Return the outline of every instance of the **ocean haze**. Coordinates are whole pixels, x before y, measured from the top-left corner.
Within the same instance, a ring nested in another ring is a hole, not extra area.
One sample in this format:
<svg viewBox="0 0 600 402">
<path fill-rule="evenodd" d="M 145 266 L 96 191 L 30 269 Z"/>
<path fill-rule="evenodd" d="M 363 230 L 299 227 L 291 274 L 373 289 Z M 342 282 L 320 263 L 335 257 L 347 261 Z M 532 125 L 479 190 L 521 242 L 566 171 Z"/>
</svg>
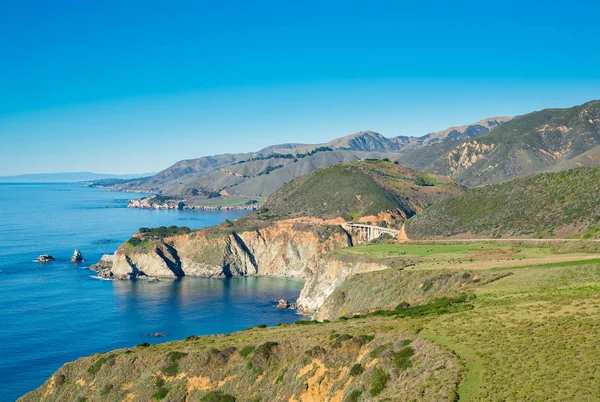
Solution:
<svg viewBox="0 0 600 402">
<path fill-rule="evenodd" d="M 65 172 L 63 173 L 43 173 L 27 174 L 8 176 L 0 176 L 0 183 L 71 183 L 107 179 L 129 179 L 145 177 L 152 175 L 156 173 L 130 174 L 117 175 L 111 174 L 104 174 L 89 172 Z"/>
</svg>

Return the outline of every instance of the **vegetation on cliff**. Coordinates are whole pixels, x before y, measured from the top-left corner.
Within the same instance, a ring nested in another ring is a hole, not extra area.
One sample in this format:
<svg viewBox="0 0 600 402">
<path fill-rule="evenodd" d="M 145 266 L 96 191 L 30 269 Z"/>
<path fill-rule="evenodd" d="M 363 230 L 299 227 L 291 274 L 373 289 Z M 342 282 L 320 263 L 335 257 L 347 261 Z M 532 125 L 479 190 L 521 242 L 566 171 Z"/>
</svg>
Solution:
<svg viewBox="0 0 600 402">
<path fill-rule="evenodd" d="M 576 235 L 583 238 L 600 238 L 600 205 L 598 196 L 600 192 L 600 168 L 580 168 L 561 172 L 540 174 L 512 180 L 508 182 L 471 189 L 465 193 L 440 201 L 413 218 L 406 225 L 408 237 L 415 238 L 445 237 L 458 235 L 487 236 L 571 237 Z"/>
</svg>

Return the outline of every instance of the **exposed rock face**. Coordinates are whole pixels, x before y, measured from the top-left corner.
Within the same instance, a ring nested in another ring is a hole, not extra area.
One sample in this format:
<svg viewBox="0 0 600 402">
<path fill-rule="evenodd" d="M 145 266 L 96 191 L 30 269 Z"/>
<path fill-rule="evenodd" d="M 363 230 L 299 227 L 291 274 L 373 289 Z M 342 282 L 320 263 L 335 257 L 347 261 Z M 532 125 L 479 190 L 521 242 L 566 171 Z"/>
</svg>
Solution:
<svg viewBox="0 0 600 402">
<path fill-rule="evenodd" d="M 139 199 L 133 199 L 128 201 L 128 208 L 135 208 L 158 209 L 174 209 L 181 210 L 186 205 L 179 200 L 163 200 L 154 195 L 145 198 Z"/>
<path fill-rule="evenodd" d="M 83 262 L 84 260 L 80 250 L 76 249 L 75 248 L 73 256 L 71 258 L 71 262 Z"/>
<path fill-rule="evenodd" d="M 110 263 L 110 257 L 103 257 L 101 277 L 115 279 L 128 279 L 139 277 L 177 278 L 184 275 L 200 277 L 213 277 L 217 278 L 249 276 L 271 276 L 295 278 L 307 280 L 298 302 L 298 308 L 305 312 L 315 311 L 335 288 L 349 276 L 355 273 L 382 269 L 386 266 L 370 263 L 347 263 L 326 255 L 335 249 L 352 245 L 352 236 L 340 227 L 333 231 L 324 232 L 323 226 L 300 225 L 289 221 L 280 221 L 260 230 L 237 233 L 216 233 L 208 231 L 199 231 L 184 235 L 169 237 L 146 248 L 144 252 L 133 252 L 122 246 L 114 255 L 110 269 L 103 268 Z"/>
<path fill-rule="evenodd" d="M 99 262 L 89 267 L 92 270 L 97 271 L 110 270 L 113 266 L 114 259 L 114 255 L 110 254 L 104 254 L 101 258 Z"/>
<path fill-rule="evenodd" d="M 327 258 L 320 261 L 310 277 L 306 282 L 297 301 L 299 311 L 306 313 L 315 313 L 331 293 L 349 277 L 358 273 L 376 271 L 389 268 L 385 265 L 369 262 L 348 262 L 332 258 Z"/>
<path fill-rule="evenodd" d="M 40 255 L 37 260 L 38 260 L 38 262 L 44 263 L 52 261 L 55 261 L 55 258 L 52 256 L 48 254 L 42 254 L 44 255 Z"/>
</svg>

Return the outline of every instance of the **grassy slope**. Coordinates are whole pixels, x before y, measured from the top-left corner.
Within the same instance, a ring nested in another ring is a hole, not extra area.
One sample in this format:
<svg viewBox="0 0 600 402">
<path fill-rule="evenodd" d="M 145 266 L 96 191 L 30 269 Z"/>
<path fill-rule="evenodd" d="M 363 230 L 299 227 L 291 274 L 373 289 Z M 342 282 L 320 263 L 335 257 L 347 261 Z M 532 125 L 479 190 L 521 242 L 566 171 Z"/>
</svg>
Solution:
<svg viewBox="0 0 600 402">
<path fill-rule="evenodd" d="M 495 267 L 490 269 L 483 264 L 445 266 L 443 270 L 434 271 L 416 266 L 405 272 L 394 269 L 358 275 L 350 279 L 329 298 L 340 299 L 342 291 L 346 302 L 337 304 L 345 309 L 337 312 L 348 314 L 358 310 L 369 310 L 370 305 L 392 306 L 420 295 L 424 298 L 466 291 L 475 293 L 474 308 L 457 313 L 425 317 L 410 321 L 421 337 L 431 340 L 452 350 L 460 357 L 467 370 L 458 391 L 461 401 L 505 400 L 509 401 L 532 400 L 568 400 L 591 401 L 600 399 L 600 389 L 595 385 L 600 377 L 600 368 L 597 364 L 600 354 L 598 347 L 600 340 L 600 254 L 586 255 L 595 259 L 547 263 L 557 258 L 569 258 L 562 248 L 543 248 L 525 249 L 519 247 L 514 249 L 515 255 L 537 256 L 537 263 L 510 267 L 512 256 L 508 254 L 503 261 L 492 248 L 486 252 L 496 254 Z M 372 259 L 387 261 L 389 248 L 404 249 L 402 245 L 390 245 L 387 250 L 367 247 L 362 251 Z M 428 245 L 430 254 L 448 257 L 448 247 L 443 245 Z M 398 258 L 409 258 L 411 253 L 404 255 L 397 252 Z M 470 280 L 462 277 L 465 272 L 471 272 Z M 479 281 L 471 281 L 475 274 L 479 275 Z M 464 253 L 458 254 L 463 258 L 472 258 Z"/>
<path fill-rule="evenodd" d="M 579 233 L 581 237 L 596 238 L 600 235 L 600 205 L 597 198 L 600 193 L 600 168 L 581 168 L 562 172 L 543 174 L 517 179 L 501 184 L 472 189 L 465 193 L 456 197 L 440 201 L 409 221 L 406 226 L 409 237 L 419 238 L 442 237 L 465 234 L 477 236 L 550 236 L 560 234 L 561 229 L 568 235 Z"/>
<path fill-rule="evenodd" d="M 430 176 L 435 185 L 431 186 L 421 186 L 414 183 L 420 172 L 387 162 L 371 162 L 370 161 L 340 164 L 319 170 L 303 176 L 284 186 L 270 197 L 265 205 L 271 215 L 280 219 L 301 216 L 310 216 L 322 218 L 330 218 L 343 217 L 355 219 L 362 216 L 376 215 L 380 212 L 388 210 L 399 211 L 401 215 L 411 216 L 433 202 L 461 192 L 462 188 L 447 177 Z"/>
<path fill-rule="evenodd" d="M 290 325 L 262 329 L 257 328 L 228 335 L 210 336 L 146 347 L 136 347 L 88 357 L 66 365 L 62 368 L 38 390 L 26 396 L 22 401 L 39 401 L 45 395 L 51 400 L 78 400 L 95 401 L 118 400 L 136 400 L 203 401 L 212 391 L 219 390 L 242 401 L 263 401 L 314 400 L 351 401 L 350 395 L 360 395 L 357 400 L 407 400 L 452 401 L 463 369 L 453 354 L 430 342 L 418 338 L 413 331 L 388 318 L 326 324 Z M 414 352 L 406 364 L 395 364 L 396 353 L 408 348 Z M 387 377 L 376 396 L 377 384 Z"/>
</svg>

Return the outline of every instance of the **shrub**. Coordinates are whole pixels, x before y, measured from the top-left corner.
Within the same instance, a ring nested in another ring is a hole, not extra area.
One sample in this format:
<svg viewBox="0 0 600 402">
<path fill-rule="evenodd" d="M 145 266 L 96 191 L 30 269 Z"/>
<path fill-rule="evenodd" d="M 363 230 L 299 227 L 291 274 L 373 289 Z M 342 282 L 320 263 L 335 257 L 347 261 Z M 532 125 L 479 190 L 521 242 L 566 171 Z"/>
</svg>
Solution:
<svg viewBox="0 0 600 402">
<path fill-rule="evenodd" d="M 55 384 L 59 387 L 61 387 L 66 381 L 66 377 L 64 374 L 60 374 L 56 376 L 55 380 Z"/>
<path fill-rule="evenodd" d="M 176 351 L 173 351 L 168 353 L 167 357 L 169 364 L 161 369 L 163 374 L 169 376 L 176 376 L 179 371 L 179 365 L 178 361 L 183 357 L 187 356 L 187 353 L 180 352 Z"/>
<path fill-rule="evenodd" d="M 358 402 L 361 395 L 362 395 L 362 391 L 360 390 L 353 390 L 344 400 L 344 402 Z"/>
<path fill-rule="evenodd" d="M 233 396 L 228 394 L 223 393 L 223 391 L 219 390 L 217 391 L 212 391 L 203 396 L 200 400 L 200 401 L 205 402 L 235 402 L 236 400 L 237 399 Z"/>
<path fill-rule="evenodd" d="M 140 344 L 136 346 L 141 347 L 147 347 L 151 346 L 150 343 L 146 342 L 142 342 L 144 343 L 140 343 Z"/>
<path fill-rule="evenodd" d="M 404 370 L 411 366 L 411 360 L 410 360 L 414 353 L 414 349 L 410 347 L 405 347 L 399 351 L 394 354 L 393 363 L 397 368 Z"/>
<path fill-rule="evenodd" d="M 136 247 L 142 243 L 142 240 L 138 237 L 132 237 L 126 242 L 129 244 L 133 246 L 134 247 Z"/>
<path fill-rule="evenodd" d="M 380 345 L 374 348 L 369 354 L 369 356 L 373 359 L 377 358 L 385 351 L 391 348 L 391 343 L 385 343 L 387 344 Z"/>
<path fill-rule="evenodd" d="M 321 324 L 321 322 L 314 320 L 299 320 L 294 323 L 294 324 L 299 325 L 310 325 Z"/>
<path fill-rule="evenodd" d="M 413 342 L 409 339 L 405 339 L 400 342 L 400 347 L 404 347 L 409 345 Z"/>
<path fill-rule="evenodd" d="M 153 399 L 158 400 L 162 400 L 166 397 L 170 390 L 164 387 L 159 387 L 156 391 L 152 396 Z"/>
<path fill-rule="evenodd" d="M 350 375 L 352 376 L 356 376 L 361 375 L 364 371 L 364 369 L 362 365 L 357 363 L 352 366 L 350 370 Z"/>
<path fill-rule="evenodd" d="M 381 368 L 375 368 L 375 369 L 371 377 L 371 386 L 369 391 L 372 396 L 376 396 L 380 394 L 384 389 L 387 383 L 391 376 Z"/>
<path fill-rule="evenodd" d="M 255 346 L 246 346 L 239 351 L 240 357 L 241 355 L 244 359 L 245 358 L 249 355 L 255 350 Z"/>
<path fill-rule="evenodd" d="M 265 328 L 268 326 L 265 324 L 260 324 L 255 327 L 256 328 Z"/>
<path fill-rule="evenodd" d="M 255 354 L 261 356 L 265 358 L 269 358 L 271 355 L 274 348 L 279 345 L 278 342 L 274 342 L 270 341 L 260 345 L 256 348 Z"/>
<path fill-rule="evenodd" d="M 199 338 L 199 337 L 195 335 L 192 335 L 187 337 L 183 340 L 187 341 L 191 341 L 198 340 Z"/>
<path fill-rule="evenodd" d="M 435 179 L 434 179 L 428 175 L 424 174 L 419 174 L 421 175 L 416 176 L 414 180 L 414 183 L 420 186 L 434 186 L 435 184 Z"/>
<path fill-rule="evenodd" d="M 366 344 L 372 341 L 375 337 L 374 335 L 361 335 L 357 338 L 361 341 L 362 344 Z"/>
<path fill-rule="evenodd" d="M 94 375 L 99 372 L 103 364 L 104 364 L 108 362 L 110 364 L 114 364 L 114 358 L 111 354 L 107 356 L 102 356 L 97 359 L 93 364 L 89 366 L 87 372 L 93 375 Z"/>
<path fill-rule="evenodd" d="M 324 355 L 327 353 L 326 351 L 323 347 L 319 346 L 315 346 L 315 347 L 305 351 L 305 355 L 306 354 L 309 356 L 314 357 Z"/>
<path fill-rule="evenodd" d="M 113 385 L 111 384 L 107 384 L 100 390 L 100 394 L 101 396 L 105 396 L 107 395 L 112 391 L 113 387 Z"/>
</svg>

